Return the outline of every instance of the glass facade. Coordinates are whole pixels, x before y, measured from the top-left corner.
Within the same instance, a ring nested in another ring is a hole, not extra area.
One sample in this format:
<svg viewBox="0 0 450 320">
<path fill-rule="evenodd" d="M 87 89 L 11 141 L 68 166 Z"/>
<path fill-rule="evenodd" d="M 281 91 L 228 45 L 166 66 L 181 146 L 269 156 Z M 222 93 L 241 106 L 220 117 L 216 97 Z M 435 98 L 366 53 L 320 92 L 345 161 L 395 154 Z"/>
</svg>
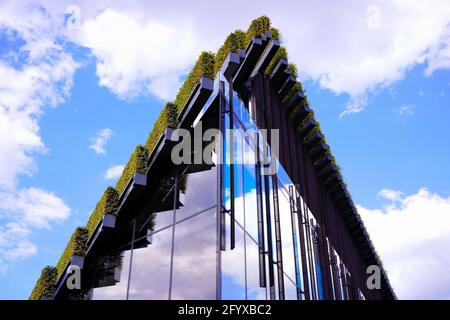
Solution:
<svg viewBox="0 0 450 320">
<path fill-rule="evenodd" d="M 236 94 L 229 94 L 227 82 L 223 82 L 220 88 L 220 102 L 217 106 L 221 130 L 224 137 L 223 150 L 216 150 L 214 165 L 190 165 L 161 180 L 161 191 L 152 202 L 158 204 L 131 222 L 129 234 L 111 255 L 109 260 L 117 259 L 116 264 L 105 263 L 106 256 L 99 257 L 98 269 L 90 297 L 96 299 L 284 299 L 325 299 L 323 268 L 329 268 L 334 299 L 344 299 L 349 297 L 345 277 L 349 273 L 327 239 L 326 248 L 321 248 L 318 232 L 319 225 L 299 192 L 299 186 L 294 184 L 277 159 L 270 159 L 270 150 L 249 114 L 249 106 L 240 100 Z M 262 173 L 267 164 L 262 162 L 266 155 L 277 167 L 276 173 L 269 175 Z M 319 251 L 324 249 L 330 257 L 329 265 L 322 266 Z M 232 125 L 235 130 L 232 135 L 226 135 L 224 130 Z"/>
</svg>

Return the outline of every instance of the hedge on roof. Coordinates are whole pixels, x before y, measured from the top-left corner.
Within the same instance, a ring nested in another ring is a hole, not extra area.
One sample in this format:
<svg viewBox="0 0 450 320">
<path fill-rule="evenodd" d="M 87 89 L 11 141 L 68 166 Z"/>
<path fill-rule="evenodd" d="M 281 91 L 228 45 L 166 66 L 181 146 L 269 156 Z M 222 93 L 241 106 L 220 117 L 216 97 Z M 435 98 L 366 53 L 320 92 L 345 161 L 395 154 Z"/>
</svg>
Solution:
<svg viewBox="0 0 450 320">
<path fill-rule="evenodd" d="M 65 268 L 69 262 L 73 255 L 84 257 L 86 253 L 88 238 L 89 240 L 89 232 L 87 228 L 81 227 L 77 227 L 75 231 L 72 235 L 67 245 L 56 266 L 58 280 L 63 273 Z"/>
<path fill-rule="evenodd" d="M 31 300 L 39 300 L 43 296 L 53 296 L 55 292 L 56 288 L 57 278 L 57 268 L 50 266 L 45 266 L 41 272 L 41 274 L 34 287 L 29 298 Z"/>
<path fill-rule="evenodd" d="M 246 47 L 245 40 L 246 35 L 243 31 L 238 29 L 228 35 L 223 45 L 220 47 L 215 56 L 214 67 L 214 76 L 218 72 L 229 53 L 239 53 L 239 50 Z"/>
<path fill-rule="evenodd" d="M 214 66 L 215 62 L 214 53 L 205 51 L 201 53 L 192 70 L 188 75 L 186 79 L 180 89 L 173 104 L 177 105 L 178 113 L 181 111 L 192 92 L 195 87 L 198 83 L 201 77 L 205 77 L 210 79 L 214 79 Z"/>
<path fill-rule="evenodd" d="M 281 59 L 285 59 L 288 60 L 288 56 L 287 51 L 284 47 L 280 47 L 275 55 L 269 64 L 265 71 L 266 76 L 270 76 L 270 75 L 273 71 L 278 63 Z M 288 66 L 290 72 L 292 76 L 297 77 L 298 73 L 296 65 L 293 63 L 289 63 Z"/>
<path fill-rule="evenodd" d="M 271 27 L 271 23 L 269 18 L 266 16 L 261 16 L 261 17 L 254 19 L 250 24 L 245 36 L 245 42 L 246 46 L 249 44 L 253 37 L 262 37 L 265 33 L 266 31 L 270 31 L 272 36 L 272 39 L 278 39 L 280 38 L 280 34 L 278 30 L 278 29 Z"/>
<path fill-rule="evenodd" d="M 288 105 L 290 101 L 291 101 L 295 94 L 300 93 L 301 93 L 305 94 L 305 98 L 307 101 L 306 95 L 300 82 L 297 81 L 292 87 L 286 96 L 283 98 L 282 103 L 286 105 Z"/>
<path fill-rule="evenodd" d="M 177 116 L 178 118 L 178 111 L 177 107 L 174 103 L 168 102 L 165 106 L 161 111 L 157 119 L 154 124 L 152 129 L 145 143 L 145 147 L 148 151 L 149 155 L 148 156 L 152 153 L 155 146 L 158 141 L 164 132 L 168 128 L 176 128 L 178 125 Z"/>
<path fill-rule="evenodd" d="M 149 154 L 148 149 L 142 145 L 138 145 L 135 149 L 131 156 L 122 173 L 119 179 L 116 184 L 115 188 L 119 194 L 122 194 L 131 178 L 133 177 L 135 173 L 142 173 L 142 174 L 146 173 Z"/>
<path fill-rule="evenodd" d="M 112 188 L 113 187 L 108 187 L 103 194 L 101 198 L 97 204 L 88 221 L 86 225 L 89 232 L 89 237 L 93 234 L 95 229 L 98 224 L 103 218 L 106 213 L 117 214 L 118 204 L 119 198 L 119 194 L 116 189 Z"/>
</svg>

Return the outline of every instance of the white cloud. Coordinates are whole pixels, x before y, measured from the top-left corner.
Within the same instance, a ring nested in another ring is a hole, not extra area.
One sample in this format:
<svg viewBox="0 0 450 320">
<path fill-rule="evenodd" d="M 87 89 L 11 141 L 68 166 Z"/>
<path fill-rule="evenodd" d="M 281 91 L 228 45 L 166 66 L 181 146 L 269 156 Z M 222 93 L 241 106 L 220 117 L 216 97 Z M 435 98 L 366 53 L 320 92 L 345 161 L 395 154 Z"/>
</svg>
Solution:
<svg viewBox="0 0 450 320">
<path fill-rule="evenodd" d="M 16 3 L 9 2 L 3 3 L 0 12 L 0 29 L 4 30 L 9 36 L 5 45 L 21 43 L 19 47 L 5 55 L 0 56 L 0 117 L 0 147 L 2 151 L 0 155 L 0 188 L 14 188 L 17 182 L 17 176 L 23 174 L 31 175 L 36 169 L 32 154 L 38 152 L 45 152 L 45 146 L 39 134 L 39 119 L 43 112 L 46 105 L 55 106 L 63 101 L 69 94 L 73 80 L 73 74 L 79 66 L 66 51 L 63 45 L 57 38 L 57 31 L 45 11 L 35 6 L 27 6 L 23 7 Z"/>
<path fill-rule="evenodd" d="M 403 192 L 389 189 L 382 189 L 378 194 L 378 196 L 382 197 L 388 200 L 395 201 L 401 200 L 400 199 L 403 194 Z"/>
<path fill-rule="evenodd" d="M 29 257 L 37 253 L 37 246 L 31 240 L 34 230 L 45 228 L 50 229 L 52 223 L 61 222 L 67 219 L 70 214 L 70 209 L 64 201 L 52 193 L 41 189 L 33 188 L 28 188 L 17 191 L 10 191 L 0 192 L 0 218 L 4 221 L 9 221 L 0 227 L 0 272 L 6 271 L 10 265 L 15 261 Z"/>
<path fill-rule="evenodd" d="M 79 32 L 79 42 L 84 46 L 90 48 L 97 61 L 97 74 L 99 78 L 100 85 L 105 86 L 120 97 L 127 98 L 149 93 L 166 100 L 174 97 L 180 83 L 179 78 L 180 74 L 186 71 L 193 61 L 199 50 L 194 47 L 194 33 L 190 25 L 183 25 L 176 21 L 168 22 L 160 22 L 155 19 L 141 21 L 137 16 L 128 16 L 115 10 L 107 9 L 95 17 L 86 21 Z"/>
<path fill-rule="evenodd" d="M 106 180 L 110 180 L 119 178 L 122 173 L 125 166 L 123 165 L 117 165 L 109 168 L 106 172 L 104 177 Z"/>
<path fill-rule="evenodd" d="M 106 153 L 105 146 L 113 134 L 112 130 L 108 128 L 105 128 L 101 130 L 93 137 L 91 139 L 92 144 L 88 147 L 95 151 L 95 153 L 100 154 L 104 154 Z"/>
<path fill-rule="evenodd" d="M 70 215 L 70 209 L 61 199 L 52 193 L 41 189 L 33 188 L 27 188 L 13 193 L 11 192 L 0 193 L 0 209 L 2 209 L 3 215 L 7 214 L 11 218 L 15 219 L 19 214 L 21 222 L 35 228 L 50 228 L 49 222 L 63 221 Z"/>
<path fill-rule="evenodd" d="M 450 5 L 448 1 L 432 1 L 377 1 L 379 28 L 369 28 L 368 23 L 377 12 L 366 10 L 375 2 L 371 1 L 342 1 L 337 4 L 313 3 L 306 5 L 299 3 L 297 10 L 291 7 L 290 13 L 275 11 L 271 15 L 285 37 L 291 57 L 295 60 L 304 76 L 317 81 L 323 87 L 337 93 L 348 93 L 351 98 L 346 109 L 347 113 L 363 111 L 368 102 L 368 97 L 373 93 L 402 79 L 407 71 L 417 64 L 424 63 L 428 64 L 427 75 L 439 68 L 449 68 L 447 57 L 450 40 L 448 36 L 450 29 Z"/>
<path fill-rule="evenodd" d="M 408 70 L 418 64 L 426 64 L 426 76 L 438 69 L 450 69 L 450 5 L 447 0 L 419 1 L 411 0 L 377 1 L 365 0 L 357 2 L 346 0 L 340 2 L 280 1 L 276 3 L 264 3 L 256 0 L 247 2 L 235 1 L 212 4 L 208 1 L 199 1 L 196 6 L 183 2 L 177 3 L 175 11 L 173 4 L 168 2 L 152 3 L 132 1 L 126 3 L 99 1 L 95 2 L 80 1 L 74 12 L 72 2 L 44 3 L 55 23 L 60 23 L 59 32 L 81 46 L 89 48 L 96 61 L 99 83 L 124 99 L 144 94 L 152 94 L 164 100 L 174 97 L 181 79 L 189 70 L 201 50 L 216 50 L 227 34 L 236 28 L 245 29 L 253 18 L 263 14 L 269 15 L 274 23 L 282 32 L 284 44 L 288 47 L 291 59 L 299 66 L 301 78 L 317 81 L 322 87 L 338 94 L 343 93 L 350 95 L 344 114 L 362 111 L 370 101 L 371 95 L 403 78 Z M 62 23 L 61 16 L 67 11 L 76 13 L 67 28 Z M 217 23 L 217 12 L 220 12 L 221 23 Z M 238 11 L 229 8 L 239 7 Z"/>
<path fill-rule="evenodd" d="M 393 109 L 393 111 L 401 116 L 409 116 L 413 115 L 415 111 L 414 110 L 414 106 L 412 105 L 402 105 Z"/>
<path fill-rule="evenodd" d="M 100 83 L 122 97 L 151 93 L 163 99 L 174 97 L 180 77 L 184 75 L 202 49 L 215 51 L 228 33 L 238 27 L 245 29 L 251 19 L 263 14 L 268 14 L 276 27 L 280 29 L 293 62 L 297 63 L 302 78 L 308 78 L 318 82 L 321 86 L 338 94 L 345 93 L 350 97 L 343 114 L 363 111 L 374 93 L 402 79 L 407 71 L 418 64 L 426 63 L 426 76 L 438 69 L 450 69 L 450 6 L 447 0 L 420 2 L 412 0 L 378 1 L 374 3 L 368 0 L 356 2 L 348 0 L 336 4 L 332 2 L 283 1 L 274 3 L 228 1 L 226 5 L 202 1 L 195 6 L 188 3 L 178 3 L 175 11 L 171 3 L 133 3 L 127 6 L 117 3 L 108 7 L 99 3 L 95 9 L 80 5 L 82 17 L 81 27 L 69 34 L 74 41 L 91 49 L 97 63 L 97 71 Z M 211 12 L 220 12 L 221 24 L 217 23 L 217 16 Z M 239 11 L 228 9 L 239 6 Z"/>
<path fill-rule="evenodd" d="M 0 227 L 0 274 L 8 270 L 8 265 L 13 262 L 22 259 L 35 255 L 37 252 L 37 246 L 30 242 L 29 238 L 31 234 L 30 230 L 15 222 L 12 222 Z"/>
<path fill-rule="evenodd" d="M 358 210 L 362 217 L 386 269 L 391 283 L 398 297 L 402 299 L 450 299 L 450 293 L 450 256 L 447 251 L 450 246 L 450 197 L 445 197 L 422 188 L 415 195 L 403 196 L 397 191 L 392 193 L 386 192 L 380 192 L 392 198 L 393 202 L 383 208 L 373 210 L 358 206 Z"/>
<path fill-rule="evenodd" d="M 64 42 L 58 37 L 59 29 L 47 12 L 38 6 L 9 1 L 0 3 L 0 29 L 8 36 L 2 40 L 2 47 L 11 48 L 7 53 L 0 55 L 0 216 L 2 224 L 0 226 L 0 271 L 5 271 L 13 262 L 35 254 L 38 249 L 31 239 L 36 229 L 51 227 L 51 223 L 65 220 L 71 211 L 62 200 L 52 193 L 38 188 L 17 188 L 19 175 L 31 175 L 38 170 L 33 156 L 37 153 L 45 153 L 47 149 L 40 136 L 39 120 L 47 107 L 54 107 L 63 102 L 69 95 L 73 82 L 73 76 L 79 65 L 66 50 Z"/>
</svg>

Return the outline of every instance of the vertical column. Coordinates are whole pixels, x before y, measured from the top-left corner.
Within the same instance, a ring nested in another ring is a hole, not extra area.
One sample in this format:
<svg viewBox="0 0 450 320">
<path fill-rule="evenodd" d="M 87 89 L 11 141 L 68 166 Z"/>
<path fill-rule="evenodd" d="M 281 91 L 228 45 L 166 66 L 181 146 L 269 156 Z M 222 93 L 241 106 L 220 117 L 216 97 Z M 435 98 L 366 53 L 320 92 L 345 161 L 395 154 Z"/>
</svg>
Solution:
<svg viewBox="0 0 450 320">
<path fill-rule="evenodd" d="M 296 286 L 297 300 L 302 300 L 302 289 L 301 282 L 302 284 L 301 278 L 299 260 L 298 251 L 301 250 L 298 246 L 299 244 L 297 241 L 297 234 L 296 229 L 297 231 L 298 223 L 296 226 L 296 214 L 297 214 L 293 187 L 291 184 L 289 187 L 289 199 L 290 205 L 291 219 L 292 231 L 294 256 L 296 280 Z"/>
<path fill-rule="evenodd" d="M 272 177 L 272 182 L 273 202 L 274 212 L 275 234 L 277 261 L 276 260 L 277 269 L 278 281 L 279 299 L 281 300 L 285 300 L 284 278 L 283 269 L 282 242 L 281 237 L 280 216 L 279 209 L 278 186 L 277 176 L 275 173 Z"/>
<path fill-rule="evenodd" d="M 261 166 L 259 154 L 259 135 L 260 134 L 256 133 L 256 144 L 255 157 L 256 157 L 255 166 L 256 193 L 257 201 L 257 211 L 258 233 L 259 261 L 259 278 L 261 287 L 266 287 L 266 278 L 265 255 L 265 250 L 264 229 L 263 206 L 262 197 Z"/>
<path fill-rule="evenodd" d="M 173 207 L 173 215 L 172 228 L 171 249 L 170 267 L 169 282 L 169 290 L 168 299 L 171 300 L 172 291 L 173 273 L 173 261 L 175 245 L 175 229 L 176 215 L 176 211 L 178 200 L 178 171 L 175 176 L 174 196 Z"/>
<path fill-rule="evenodd" d="M 220 117 L 219 122 L 219 130 L 223 138 L 222 141 L 218 141 L 222 144 L 218 148 L 218 204 L 219 226 L 219 232 L 220 250 L 226 250 L 225 231 L 226 221 L 226 209 L 224 208 L 223 199 L 225 193 L 224 190 L 224 172 L 223 174 L 225 159 L 226 161 L 226 153 L 224 149 L 226 145 L 224 140 L 226 139 L 225 132 L 225 116 L 226 110 L 225 111 L 224 90 L 225 83 L 222 80 L 219 83 L 219 113 Z"/>
<path fill-rule="evenodd" d="M 270 200 L 270 192 L 269 179 L 267 175 L 264 175 L 265 202 L 266 212 L 266 225 L 267 243 L 268 253 L 267 251 L 268 256 L 269 278 L 269 282 L 270 296 L 271 300 L 276 300 L 275 291 L 275 281 L 273 268 L 274 264 L 273 253 L 272 225 L 271 219 Z M 264 152 L 267 150 L 263 150 Z"/>
<path fill-rule="evenodd" d="M 306 225 L 304 219 L 304 213 L 303 215 L 304 206 L 302 206 L 299 190 L 299 186 L 297 185 L 295 186 L 296 208 L 298 219 L 298 224 L 300 243 L 301 256 L 302 260 L 304 285 L 305 299 L 308 300 L 312 299 L 310 292 L 310 285 L 308 271 L 306 237 L 304 226 Z"/>
</svg>

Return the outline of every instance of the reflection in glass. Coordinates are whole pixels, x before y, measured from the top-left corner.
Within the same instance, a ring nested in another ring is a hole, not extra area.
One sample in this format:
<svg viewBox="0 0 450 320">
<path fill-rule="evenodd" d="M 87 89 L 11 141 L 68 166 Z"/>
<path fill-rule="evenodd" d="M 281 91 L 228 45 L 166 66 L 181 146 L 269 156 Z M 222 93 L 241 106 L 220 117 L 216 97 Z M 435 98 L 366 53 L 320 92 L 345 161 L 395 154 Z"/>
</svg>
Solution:
<svg viewBox="0 0 450 320">
<path fill-rule="evenodd" d="M 216 167 L 201 167 L 202 171 L 190 173 L 188 172 L 195 170 L 199 170 L 201 165 L 192 165 L 184 172 L 187 173 L 185 180 L 185 192 L 179 192 L 179 204 L 176 215 L 176 221 L 179 221 L 196 213 L 216 205 L 217 201 L 216 187 L 217 185 L 216 180 L 217 178 Z"/>
<path fill-rule="evenodd" d="M 296 286 L 292 279 L 285 274 L 284 276 L 285 294 L 285 299 L 288 300 L 297 300 L 297 293 Z"/>
<path fill-rule="evenodd" d="M 246 299 L 246 284 L 247 278 L 245 266 L 245 254 L 244 233 L 241 227 L 237 224 L 236 231 L 236 245 L 235 249 L 223 251 L 221 257 L 222 264 L 221 273 L 222 299 L 233 299 L 237 300 Z M 229 227 L 229 215 L 227 215 L 227 230 Z"/>
<path fill-rule="evenodd" d="M 151 235 L 151 243 L 142 244 L 140 249 L 135 247 L 133 251 L 133 257 L 129 293 L 129 299 L 168 299 L 169 287 L 170 263 L 172 236 L 172 228 L 168 228 Z"/>
<path fill-rule="evenodd" d="M 101 267 L 95 287 L 92 291 L 92 300 L 125 300 L 127 297 L 127 292 L 128 278 L 130 263 L 130 255 L 131 251 L 124 251 L 100 258 Z"/>
<path fill-rule="evenodd" d="M 260 287 L 259 282 L 259 249 L 256 241 L 247 235 L 246 236 L 246 254 L 247 276 L 247 298 L 251 300 L 267 300 L 267 293 L 265 288 Z"/>
<path fill-rule="evenodd" d="M 214 208 L 180 223 L 175 226 L 175 241 L 173 263 L 173 277 L 171 298 L 176 300 L 183 299 L 216 299 L 216 228 L 216 209 Z"/>
<path fill-rule="evenodd" d="M 291 219 L 290 208 L 289 196 L 285 189 L 280 184 L 279 189 L 279 204 L 281 233 L 283 256 L 283 270 L 291 279 L 295 279 L 295 269 L 294 252 L 292 223 Z"/>
</svg>

